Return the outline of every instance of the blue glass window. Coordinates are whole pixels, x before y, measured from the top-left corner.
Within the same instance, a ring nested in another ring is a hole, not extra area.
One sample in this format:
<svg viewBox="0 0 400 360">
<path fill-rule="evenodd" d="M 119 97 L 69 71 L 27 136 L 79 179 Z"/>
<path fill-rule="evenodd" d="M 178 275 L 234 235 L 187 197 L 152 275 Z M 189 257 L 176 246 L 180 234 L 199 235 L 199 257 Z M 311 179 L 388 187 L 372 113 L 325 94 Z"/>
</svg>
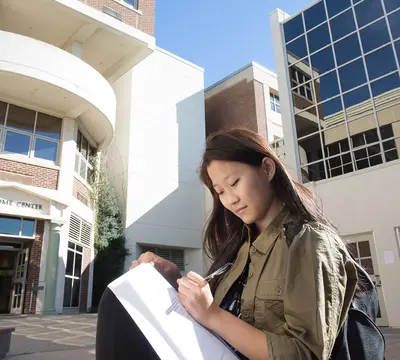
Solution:
<svg viewBox="0 0 400 360">
<path fill-rule="evenodd" d="M 398 59 L 400 59 L 400 40 L 394 43 L 395 47 L 395 48 L 397 55 Z"/>
<path fill-rule="evenodd" d="M 330 24 L 332 35 L 333 40 L 335 41 L 356 30 L 356 27 L 354 19 L 353 12 L 350 8 L 349 10 L 331 20 L 330 19 Z"/>
<path fill-rule="evenodd" d="M 333 71 L 321 77 L 315 81 L 315 85 L 317 94 L 317 100 L 318 102 L 326 100 L 338 94 L 339 94 L 339 86 L 338 84 L 336 71 Z"/>
<path fill-rule="evenodd" d="M 334 44 L 335 51 L 336 55 L 337 65 L 339 66 L 361 56 L 361 51 L 357 34 L 354 34 Z"/>
<path fill-rule="evenodd" d="M 394 10 L 399 8 L 400 6 L 400 2 L 397 0 L 384 0 L 386 11 L 386 12 L 390 12 Z"/>
<path fill-rule="evenodd" d="M 28 155 L 30 146 L 30 142 L 31 138 L 29 135 L 18 133 L 11 131 L 7 131 L 5 141 L 4 149 L 6 152 L 10 152 L 19 154 L 24 155 Z"/>
<path fill-rule="evenodd" d="M 384 75 L 397 69 L 397 67 L 394 56 L 392 45 L 390 44 L 385 47 L 378 50 L 366 56 L 366 60 L 367 68 L 370 80 L 377 78 Z"/>
<path fill-rule="evenodd" d="M 288 54 L 292 55 L 292 56 L 298 60 L 302 59 L 303 57 L 307 56 L 307 49 L 306 45 L 305 36 L 300 37 L 300 38 L 295 40 L 289 44 L 286 45 Z"/>
<path fill-rule="evenodd" d="M 39 138 L 36 138 L 34 152 L 34 156 L 37 158 L 48 160 L 55 162 L 57 158 L 57 154 L 58 144 L 55 142 Z"/>
<path fill-rule="evenodd" d="M 330 43 L 330 38 L 329 33 L 328 26 L 326 23 L 307 33 L 308 43 L 310 53 L 312 53 L 320 49 Z"/>
<path fill-rule="evenodd" d="M 351 6 L 350 0 L 325 0 L 326 2 L 329 17 L 331 17 L 337 14 Z"/>
<path fill-rule="evenodd" d="M 283 24 L 283 26 L 285 38 L 285 41 L 288 42 L 304 33 L 304 29 L 303 22 L 301 14 Z"/>
<path fill-rule="evenodd" d="M 367 86 L 362 87 L 343 95 L 344 100 L 344 104 L 346 108 L 359 104 L 369 99 L 370 98 L 370 94 Z"/>
<path fill-rule="evenodd" d="M 329 47 L 322 50 L 318 52 L 311 56 L 311 63 L 313 72 L 319 74 L 317 75 L 322 75 L 322 74 L 331 70 L 335 67 L 333 55 L 332 48 L 330 45 Z"/>
<path fill-rule="evenodd" d="M 324 118 L 340 112 L 343 110 L 340 96 L 335 98 L 321 104 L 319 110 L 320 114 L 319 114 L 321 119 L 325 119 Z"/>
<path fill-rule="evenodd" d="M 10 235 L 19 236 L 20 232 L 21 224 L 21 219 L 19 218 L 8 217 L 4 216 L 0 216 L 0 234 Z"/>
<path fill-rule="evenodd" d="M 29 237 L 33 237 L 34 233 L 35 220 L 31 219 L 23 219 L 22 222 L 22 230 L 21 235 L 24 236 Z"/>
<path fill-rule="evenodd" d="M 396 11 L 396 12 L 391 14 L 388 16 L 391 32 L 394 40 L 400 37 L 400 11 Z"/>
<path fill-rule="evenodd" d="M 61 130 L 61 126 L 62 122 L 61 119 L 54 117 L 53 116 L 41 113 L 38 113 L 35 132 L 38 136 L 39 135 L 47 137 L 57 140 L 61 139 L 60 138 Z"/>
<path fill-rule="evenodd" d="M 355 8 L 356 18 L 357 18 L 358 26 L 361 27 L 383 16 L 384 15 L 382 6 L 381 1 L 373 0 L 364 0 L 358 4 Z"/>
<path fill-rule="evenodd" d="M 372 93 L 374 97 L 385 93 L 400 87 L 400 80 L 398 72 L 388 76 L 371 83 Z"/>
<path fill-rule="evenodd" d="M 305 11 L 304 12 L 304 18 L 306 29 L 309 30 L 327 20 L 326 16 L 325 7 L 323 1 L 320 1 L 320 2 L 311 7 Z"/>
<path fill-rule="evenodd" d="M 347 91 L 366 82 L 367 80 L 364 67 L 363 60 L 359 59 L 339 69 L 339 72 L 342 89 L 343 92 Z"/>
<path fill-rule="evenodd" d="M 383 19 L 376 22 L 361 30 L 360 29 L 360 34 L 363 47 L 365 53 L 373 50 L 380 46 L 384 45 L 390 41 L 388 30 L 385 19 Z"/>
</svg>

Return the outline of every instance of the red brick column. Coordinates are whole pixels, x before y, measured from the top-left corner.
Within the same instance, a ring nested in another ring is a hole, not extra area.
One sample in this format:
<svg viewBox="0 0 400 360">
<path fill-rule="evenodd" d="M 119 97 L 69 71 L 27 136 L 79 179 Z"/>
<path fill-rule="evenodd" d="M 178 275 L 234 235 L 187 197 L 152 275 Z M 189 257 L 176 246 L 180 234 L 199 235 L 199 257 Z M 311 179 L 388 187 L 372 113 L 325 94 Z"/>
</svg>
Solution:
<svg viewBox="0 0 400 360">
<path fill-rule="evenodd" d="M 83 258 L 82 271 L 80 288 L 80 292 L 79 311 L 82 312 L 86 312 L 87 310 L 87 300 L 89 283 L 90 267 L 91 250 L 87 247 L 83 247 Z"/>
<path fill-rule="evenodd" d="M 42 248 L 44 229 L 44 220 L 37 220 L 36 225 L 36 233 L 35 238 L 30 249 L 30 254 L 29 254 L 27 274 L 25 292 L 23 310 L 25 314 L 29 313 L 29 309 L 31 293 L 32 285 L 37 286 L 39 279 L 40 267 Z M 33 293 L 31 312 L 35 312 L 36 308 L 37 292 Z"/>
</svg>

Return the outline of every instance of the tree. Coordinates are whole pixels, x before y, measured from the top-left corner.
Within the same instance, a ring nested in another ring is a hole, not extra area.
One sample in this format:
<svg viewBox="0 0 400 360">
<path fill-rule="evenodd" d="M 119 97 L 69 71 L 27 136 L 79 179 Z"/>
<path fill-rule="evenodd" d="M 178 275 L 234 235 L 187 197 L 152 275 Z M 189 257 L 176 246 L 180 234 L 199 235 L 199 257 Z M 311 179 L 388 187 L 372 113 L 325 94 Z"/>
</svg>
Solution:
<svg viewBox="0 0 400 360">
<path fill-rule="evenodd" d="M 92 306 L 94 310 L 96 310 L 102 295 L 108 284 L 121 275 L 124 271 L 124 262 L 129 253 L 125 246 L 124 224 L 122 214 L 120 209 L 116 190 L 109 178 L 103 163 L 100 163 L 100 171 L 95 171 L 97 178 L 95 182 L 93 197 L 95 208 L 95 225 L 94 248 L 95 252 Z"/>
</svg>

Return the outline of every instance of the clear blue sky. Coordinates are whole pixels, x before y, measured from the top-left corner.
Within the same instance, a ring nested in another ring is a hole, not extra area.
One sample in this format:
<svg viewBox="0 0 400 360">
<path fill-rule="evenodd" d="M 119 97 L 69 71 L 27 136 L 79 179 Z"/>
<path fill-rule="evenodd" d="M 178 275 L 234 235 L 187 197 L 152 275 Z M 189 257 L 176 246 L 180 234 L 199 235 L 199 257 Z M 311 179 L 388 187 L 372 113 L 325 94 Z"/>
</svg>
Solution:
<svg viewBox="0 0 400 360">
<path fill-rule="evenodd" d="M 157 45 L 204 68 L 205 68 L 205 83 L 206 87 L 217 81 L 248 63 L 254 61 L 274 71 L 275 68 L 271 33 L 270 26 L 269 13 L 278 7 L 289 14 L 293 14 L 313 2 L 313 0 L 208 0 L 201 1 L 189 0 L 156 0 L 156 12 L 155 33 Z"/>
</svg>

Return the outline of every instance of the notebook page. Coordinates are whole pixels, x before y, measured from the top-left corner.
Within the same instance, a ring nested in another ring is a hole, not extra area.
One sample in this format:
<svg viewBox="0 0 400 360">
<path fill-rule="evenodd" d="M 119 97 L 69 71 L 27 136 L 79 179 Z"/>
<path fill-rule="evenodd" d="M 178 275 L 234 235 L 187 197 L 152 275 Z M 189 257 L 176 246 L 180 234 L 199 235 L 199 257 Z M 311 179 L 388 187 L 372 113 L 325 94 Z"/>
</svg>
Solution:
<svg viewBox="0 0 400 360">
<path fill-rule="evenodd" d="M 162 360 L 233 360 L 238 358 L 222 342 L 199 324 L 189 315 L 181 304 L 174 288 L 149 264 L 142 264 L 123 275 L 108 286 L 113 292 L 139 327 Z"/>
</svg>

